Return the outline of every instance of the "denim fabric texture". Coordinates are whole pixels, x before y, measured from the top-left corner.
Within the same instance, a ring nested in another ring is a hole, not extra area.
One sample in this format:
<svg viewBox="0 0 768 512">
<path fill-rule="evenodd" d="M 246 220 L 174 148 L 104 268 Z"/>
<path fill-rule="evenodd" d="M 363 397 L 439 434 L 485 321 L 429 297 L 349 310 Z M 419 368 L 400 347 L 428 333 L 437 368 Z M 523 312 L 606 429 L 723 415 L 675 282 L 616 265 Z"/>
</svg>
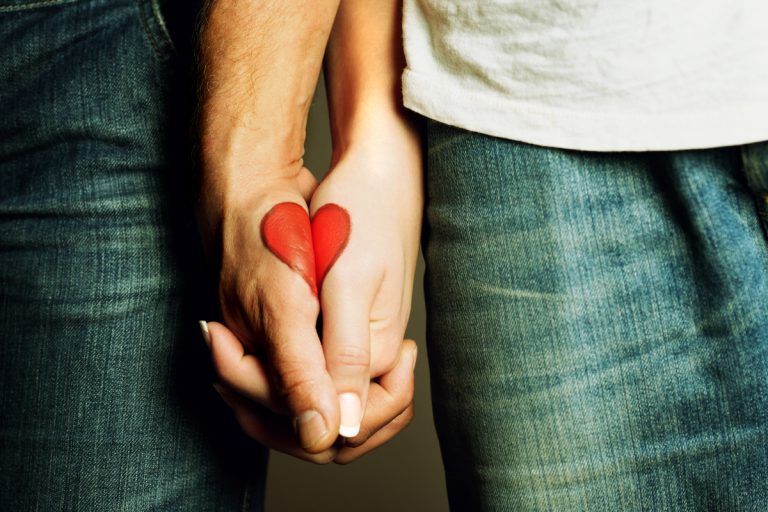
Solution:
<svg viewBox="0 0 768 512">
<path fill-rule="evenodd" d="M 427 267 L 428 344 L 435 416 L 444 459 L 452 511 L 767 511 L 768 505 L 768 245 L 765 228 L 768 191 L 768 144 L 659 153 L 592 153 L 546 148 L 490 137 L 431 122 L 428 127 L 427 203 L 424 248 Z"/>
<path fill-rule="evenodd" d="M 265 449 L 246 439 L 210 385 L 213 379 L 209 355 L 200 335 L 196 320 L 215 316 L 209 277 L 205 270 L 191 206 L 187 149 L 189 85 L 185 58 L 178 53 L 161 11 L 155 0 L 108 0 L 0 1 L 0 309 L 0 511 L 262 510 L 266 455 Z"/>
</svg>

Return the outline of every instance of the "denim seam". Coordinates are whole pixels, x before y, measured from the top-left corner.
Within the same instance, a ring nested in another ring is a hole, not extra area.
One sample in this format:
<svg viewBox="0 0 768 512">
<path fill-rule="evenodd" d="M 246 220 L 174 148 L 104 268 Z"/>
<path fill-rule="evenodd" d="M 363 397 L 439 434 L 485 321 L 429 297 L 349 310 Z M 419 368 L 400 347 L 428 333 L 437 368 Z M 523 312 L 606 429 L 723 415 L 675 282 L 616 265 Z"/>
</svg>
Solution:
<svg viewBox="0 0 768 512">
<path fill-rule="evenodd" d="M 171 50 L 175 50 L 175 46 L 174 44 L 163 15 L 160 9 L 158 0 L 151 0 L 151 6 L 154 17 L 163 35 L 166 40 L 166 44 L 170 46 Z"/>
<path fill-rule="evenodd" d="M 768 142 L 764 143 L 759 143 L 742 146 L 742 159 L 744 162 L 744 168 L 750 185 L 755 191 L 762 190 L 768 190 L 768 173 L 765 173 L 767 177 L 764 179 L 760 169 L 764 166 L 768 166 L 768 162 L 762 163 L 757 149 L 763 144 L 768 144 Z M 768 150 L 765 154 L 768 155 Z"/>
<path fill-rule="evenodd" d="M 243 512 L 249 512 L 251 509 L 251 495 L 250 491 L 251 487 L 251 477 L 249 476 L 246 481 L 245 489 L 244 489 L 242 505 L 241 510 Z"/>
<path fill-rule="evenodd" d="M 762 166 L 768 166 L 768 162 L 762 163 L 759 152 L 759 148 L 768 147 L 768 142 L 763 142 L 754 144 L 745 145 L 741 147 L 741 153 L 744 172 L 755 201 L 758 216 L 762 226 L 766 241 L 768 241 L 768 173 Z M 766 156 L 768 156 L 768 151 L 766 151 Z"/>
<path fill-rule="evenodd" d="M 168 59 L 169 55 L 162 48 L 163 45 L 168 45 L 173 52 L 174 47 L 164 22 L 163 22 L 156 4 L 153 0 L 136 0 L 136 3 L 139 10 L 139 15 L 143 27 L 149 41 L 158 59 L 162 61 Z M 150 25 L 150 18 L 161 27 L 161 29 L 168 38 L 164 42 L 158 40 L 158 36 Z M 149 1 L 152 12 L 148 13 L 145 5 Z"/>
<path fill-rule="evenodd" d="M 33 1 L 22 4 L 8 5 L 9 4 L 4 5 L 0 4 L 0 13 L 11 12 L 39 7 L 56 6 L 54 5 L 74 3 L 82 0 L 36 0 L 38 1 Z"/>
</svg>

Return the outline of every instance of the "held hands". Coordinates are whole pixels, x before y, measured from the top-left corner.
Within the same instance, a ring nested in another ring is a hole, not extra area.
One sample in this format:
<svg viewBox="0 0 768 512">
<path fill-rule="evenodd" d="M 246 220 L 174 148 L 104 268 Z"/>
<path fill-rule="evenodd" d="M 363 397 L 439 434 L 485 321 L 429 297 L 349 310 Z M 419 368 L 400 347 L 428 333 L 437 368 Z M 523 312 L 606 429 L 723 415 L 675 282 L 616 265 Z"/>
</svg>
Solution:
<svg viewBox="0 0 768 512">
<path fill-rule="evenodd" d="M 412 417 L 413 373 L 416 357 L 415 343 L 402 339 L 409 314 L 421 216 L 421 183 L 412 167 L 420 164 L 374 148 L 361 147 L 348 151 L 318 187 L 305 167 L 263 185 L 265 193 L 256 192 L 237 200 L 209 201 L 208 210 L 220 212 L 221 267 L 219 293 L 225 324 L 210 323 L 206 337 L 221 384 L 216 387 L 247 434 L 270 447 L 313 462 L 349 462 L 387 441 L 406 426 Z M 319 336 L 314 326 L 322 310 L 322 332 Z M 339 443 L 338 433 L 347 439 Z"/>
<path fill-rule="evenodd" d="M 217 287 L 224 324 L 210 323 L 206 336 L 220 381 L 218 388 L 246 433 L 265 445 L 316 462 L 347 462 L 386 441 L 405 426 L 411 415 L 415 345 L 403 337 L 409 312 L 422 209 L 420 146 L 414 126 L 404 113 L 398 91 L 404 59 L 400 45 L 400 3 L 319 1 L 261 2 L 229 0 L 208 2 L 199 39 L 199 149 L 203 192 L 198 209 L 201 230 L 219 273 Z M 335 166 L 320 185 L 301 164 L 308 112 L 324 56 Z M 330 202 L 348 211 L 351 229 L 342 253 L 324 253 L 307 240 L 309 217 L 316 216 Z M 287 217 L 300 223 L 299 235 L 285 244 L 289 258 L 261 232 L 264 217 L 279 203 L 296 204 Z M 322 334 L 315 329 L 322 310 Z"/>
</svg>

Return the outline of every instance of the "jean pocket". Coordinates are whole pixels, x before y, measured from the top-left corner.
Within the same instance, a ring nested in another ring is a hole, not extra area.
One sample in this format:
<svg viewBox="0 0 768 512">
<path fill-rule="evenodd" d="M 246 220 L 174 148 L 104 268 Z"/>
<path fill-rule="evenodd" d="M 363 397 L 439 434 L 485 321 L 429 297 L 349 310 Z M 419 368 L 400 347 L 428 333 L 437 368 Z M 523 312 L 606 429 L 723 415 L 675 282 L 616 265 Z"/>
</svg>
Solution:
<svg viewBox="0 0 768 512">
<path fill-rule="evenodd" d="M 155 53 L 160 60 L 165 60 L 171 57 L 175 50 L 174 44 L 172 39 L 161 7 L 162 0 L 136 0 L 142 23 L 151 45 Z"/>
<path fill-rule="evenodd" d="M 428 155 L 432 156 L 468 138 L 473 134 L 470 131 L 427 118 L 427 138 L 428 142 L 427 151 Z"/>
<path fill-rule="evenodd" d="M 742 146 L 742 158 L 748 184 L 756 198 L 758 204 L 758 208 L 761 220 L 768 236 L 768 141 Z"/>
<path fill-rule="evenodd" d="M 38 8 L 49 7 L 79 2 L 84 0 L 0 0 L 0 13 L 12 12 Z"/>
</svg>

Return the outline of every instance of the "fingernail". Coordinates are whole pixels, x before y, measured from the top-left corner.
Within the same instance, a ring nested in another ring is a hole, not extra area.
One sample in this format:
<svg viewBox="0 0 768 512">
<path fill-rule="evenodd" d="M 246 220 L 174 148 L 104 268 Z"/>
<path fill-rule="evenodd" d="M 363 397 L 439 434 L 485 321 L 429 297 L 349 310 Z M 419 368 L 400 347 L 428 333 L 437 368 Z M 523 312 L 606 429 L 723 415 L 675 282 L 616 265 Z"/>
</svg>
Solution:
<svg viewBox="0 0 768 512">
<path fill-rule="evenodd" d="M 205 320 L 200 320 L 199 323 L 200 328 L 205 342 L 206 342 L 206 345 L 210 347 L 211 342 L 209 329 L 208 328 L 208 324 Z"/>
<path fill-rule="evenodd" d="M 339 395 L 340 409 L 340 423 L 339 434 L 344 437 L 354 437 L 359 433 L 362 414 L 362 408 L 360 399 L 356 393 L 347 392 Z"/>
<path fill-rule="evenodd" d="M 411 355 L 412 361 L 411 359 L 412 372 L 416 370 L 415 369 L 417 361 L 418 349 L 414 348 Z"/>
<path fill-rule="evenodd" d="M 294 422 L 294 426 L 299 436 L 300 442 L 305 449 L 309 449 L 318 443 L 327 433 L 327 427 L 323 416 L 318 412 L 314 410 L 310 410 L 302 413 L 295 418 Z"/>
</svg>

